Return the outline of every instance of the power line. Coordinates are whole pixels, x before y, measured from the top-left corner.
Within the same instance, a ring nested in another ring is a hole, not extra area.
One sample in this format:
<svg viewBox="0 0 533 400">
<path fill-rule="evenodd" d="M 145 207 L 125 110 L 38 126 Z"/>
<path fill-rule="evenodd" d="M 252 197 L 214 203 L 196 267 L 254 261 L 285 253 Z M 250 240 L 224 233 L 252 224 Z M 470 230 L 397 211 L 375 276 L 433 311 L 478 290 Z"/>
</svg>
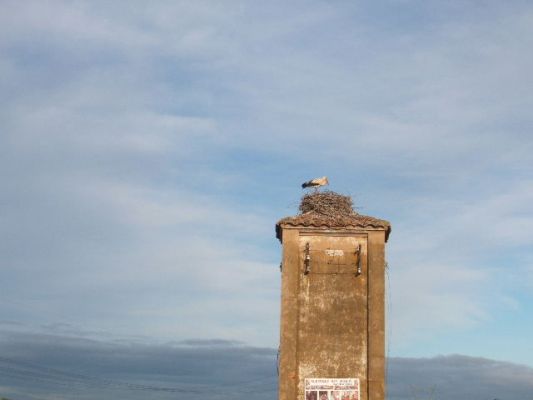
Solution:
<svg viewBox="0 0 533 400">
<path fill-rule="evenodd" d="M 167 393 L 202 394 L 223 388 L 230 389 L 230 393 L 217 393 L 218 395 L 227 396 L 237 393 L 255 393 L 259 390 L 254 390 L 253 385 L 264 383 L 276 377 L 265 377 L 228 385 L 224 386 L 220 385 L 209 385 L 202 388 L 166 387 L 134 383 L 114 380 L 83 374 L 65 371 L 53 368 L 4 357 L 0 357 L 0 362 L 6 365 L 0 365 L 0 370 L 3 371 L 2 376 L 9 376 L 15 379 L 31 379 L 45 383 L 58 385 L 69 388 L 94 388 L 121 389 L 137 391 L 163 392 Z M 277 390 L 262 388 L 261 392 L 267 392 Z M 247 388 L 248 385 L 253 386 Z"/>
</svg>

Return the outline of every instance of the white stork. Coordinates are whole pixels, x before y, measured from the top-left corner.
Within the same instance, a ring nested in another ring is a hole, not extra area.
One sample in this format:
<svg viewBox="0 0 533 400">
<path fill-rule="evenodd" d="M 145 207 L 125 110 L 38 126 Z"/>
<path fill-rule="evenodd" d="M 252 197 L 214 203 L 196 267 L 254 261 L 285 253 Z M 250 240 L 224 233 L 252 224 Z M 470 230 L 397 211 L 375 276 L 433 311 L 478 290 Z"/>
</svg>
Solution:
<svg viewBox="0 0 533 400">
<path fill-rule="evenodd" d="M 312 188 L 317 188 L 321 186 L 324 186 L 329 184 L 328 178 L 325 176 L 320 178 L 316 178 L 306 182 L 301 185 L 303 189 L 311 187 Z"/>
</svg>

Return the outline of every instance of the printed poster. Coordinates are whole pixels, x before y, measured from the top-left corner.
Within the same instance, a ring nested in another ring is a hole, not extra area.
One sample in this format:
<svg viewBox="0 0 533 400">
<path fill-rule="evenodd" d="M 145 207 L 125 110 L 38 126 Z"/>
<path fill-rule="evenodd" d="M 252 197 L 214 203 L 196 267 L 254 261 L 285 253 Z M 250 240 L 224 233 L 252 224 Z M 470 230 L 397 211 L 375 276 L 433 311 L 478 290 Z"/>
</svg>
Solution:
<svg viewBox="0 0 533 400">
<path fill-rule="evenodd" d="M 358 378 L 309 378 L 305 380 L 305 400 L 360 400 L 359 380 Z"/>
</svg>

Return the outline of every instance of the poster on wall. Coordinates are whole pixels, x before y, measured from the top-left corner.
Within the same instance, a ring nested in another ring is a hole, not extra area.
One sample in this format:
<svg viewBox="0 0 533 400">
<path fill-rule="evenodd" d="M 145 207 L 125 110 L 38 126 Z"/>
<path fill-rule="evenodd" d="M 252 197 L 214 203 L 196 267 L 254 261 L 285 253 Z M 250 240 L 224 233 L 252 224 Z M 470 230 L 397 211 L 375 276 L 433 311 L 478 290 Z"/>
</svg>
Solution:
<svg viewBox="0 0 533 400">
<path fill-rule="evenodd" d="M 360 400 L 359 380 L 358 378 L 309 378 L 305 380 L 305 400 Z"/>
</svg>

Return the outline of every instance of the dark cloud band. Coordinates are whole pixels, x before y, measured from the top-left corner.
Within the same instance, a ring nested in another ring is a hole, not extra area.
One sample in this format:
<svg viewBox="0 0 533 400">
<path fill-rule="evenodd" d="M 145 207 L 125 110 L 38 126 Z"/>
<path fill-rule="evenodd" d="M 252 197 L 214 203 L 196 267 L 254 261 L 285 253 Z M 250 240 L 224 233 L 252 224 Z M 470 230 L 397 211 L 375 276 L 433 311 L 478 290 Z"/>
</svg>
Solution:
<svg viewBox="0 0 533 400">
<path fill-rule="evenodd" d="M 275 399 L 277 390 L 276 349 L 253 347 L 232 341 L 220 340 L 189 340 L 171 344 L 151 345 L 118 343 L 40 334 L 15 334 L 11 332 L 2 334 L 0 340 L 0 387 L 5 392 L 0 394 L 22 400 L 46 397 L 61 399 L 77 398 L 84 399 L 108 399 L 119 398 L 144 399 L 149 392 L 151 399 L 174 399 L 177 393 L 191 399 L 209 398 L 222 399 Z M 406 358 L 394 358 L 389 361 L 389 399 L 405 400 L 433 392 L 442 398 L 461 398 L 476 399 L 499 398 L 522 400 L 533 391 L 533 368 L 480 358 L 453 355 L 426 359 Z"/>
</svg>

